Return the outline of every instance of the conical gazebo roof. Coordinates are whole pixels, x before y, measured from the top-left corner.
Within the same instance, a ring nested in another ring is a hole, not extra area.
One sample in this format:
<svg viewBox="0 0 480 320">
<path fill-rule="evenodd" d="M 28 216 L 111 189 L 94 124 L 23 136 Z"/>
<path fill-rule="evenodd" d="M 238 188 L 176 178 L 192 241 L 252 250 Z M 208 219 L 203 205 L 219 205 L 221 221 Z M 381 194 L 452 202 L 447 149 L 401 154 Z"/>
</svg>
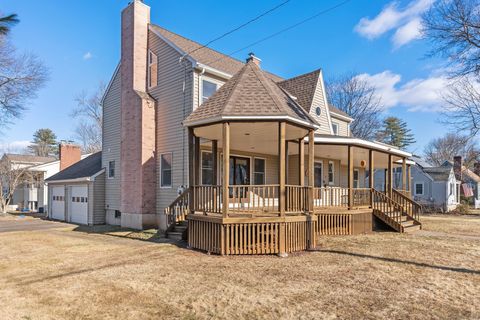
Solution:
<svg viewBox="0 0 480 320">
<path fill-rule="evenodd" d="M 256 58 L 250 58 L 243 68 L 228 81 L 213 95 L 204 103 L 188 116 L 183 125 L 191 127 L 224 121 L 229 121 L 252 120 L 256 121 L 269 120 L 283 120 L 299 124 L 306 127 L 313 128 L 317 128 L 318 124 L 287 92 L 270 79 L 266 73 L 262 71 L 254 60 Z"/>
</svg>

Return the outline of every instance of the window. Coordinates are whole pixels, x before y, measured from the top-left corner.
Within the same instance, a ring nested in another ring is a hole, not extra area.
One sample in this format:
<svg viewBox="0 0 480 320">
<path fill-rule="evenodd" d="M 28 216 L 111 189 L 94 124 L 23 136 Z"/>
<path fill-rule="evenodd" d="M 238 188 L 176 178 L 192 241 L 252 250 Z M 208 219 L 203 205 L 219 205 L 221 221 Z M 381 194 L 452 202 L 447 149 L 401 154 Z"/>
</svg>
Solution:
<svg viewBox="0 0 480 320">
<path fill-rule="evenodd" d="M 108 178 L 114 178 L 115 176 L 115 161 L 109 161 L 108 168 Z"/>
<path fill-rule="evenodd" d="M 316 107 L 315 111 L 317 116 L 320 116 L 321 114 L 321 108 L 320 107 Z"/>
<path fill-rule="evenodd" d="M 329 161 L 328 164 L 328 181 L 329 185 L 334 185 L 334 170 L 335 170 L 334 166 L 334 162 L 333 161 Z"/>
<path fill-rule="evenodd" d="M 171 170 L 172 164 L 172 155 L 171 153 L 161 154 L 161 187 L 171 187 L 172 185 L 172 168 Z"/>
<path fill-rule="evenodd" d="M 257 185 L 261 185 L 265 184 L 265 159 L 258 158 L 254 158 L 254 184 Z"/>
<path fill-rule="evenodd" d="M 315 162 L 314 167 L 314 187 L 322 187 L 323 178 L 322 175 L 322 168 L 323 166 L 321 162 Z"/>
<path fill-rule="evenodd" d="M 115 210 L 114 216 L 116 217 L 114 218 L 121 218 L 121 212 L 119 210 Z"/>
<path fill-rule="evenodd" d="M 332 122 L 332 126 L 333 132 L 334 135 L 338 135 L 339 134 L 338 131 L 338 127 L 339 127 L 338 123 Z"/>
<path fill-rule="evenodd" d="M 148 56 L 148 88 L 151 88 L 157 86 L 158 70 L 158 59 L 156 55 L 151 51 L 149 51 Z"/>
<path fill-rule="evenodd" d="M 415 195 L 423 195 L 424 193 L 424 187 L 423 183 L 415 183 Z"/>
<path fill-rule="evenodd" d="M 213 82 L 207 80 L 203 80 L 202 83 L 202 103 L 204 102 L 217 91 L 217 84 Z"/>
<path fill-rule="evenodd" d="M 353 188 L 359 188 L 359 171 L 358 169 L 354 169 L 353 174 Z"/>
<path fill-rule="evenodd" d="M 213 154 L 210 152 L 202 152 L 202 162 L 201 160 L 202 168 L 202 185 L 213 185 Z"/>
</svg>

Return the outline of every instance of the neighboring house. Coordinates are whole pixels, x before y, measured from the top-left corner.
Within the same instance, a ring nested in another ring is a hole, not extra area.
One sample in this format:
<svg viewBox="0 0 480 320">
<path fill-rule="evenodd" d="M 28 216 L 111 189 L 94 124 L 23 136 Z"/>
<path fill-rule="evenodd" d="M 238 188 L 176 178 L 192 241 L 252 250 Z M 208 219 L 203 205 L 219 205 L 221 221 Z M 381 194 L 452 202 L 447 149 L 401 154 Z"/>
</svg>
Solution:
<svg viewBox="0 0 480 320">
<path fill-rule="evenodd" d="M 372 232 L 373 215 L 399 232 L 420 228 L 417 206 L 393 188 L 393 164 L 398 164 L 407 170 L 409 153 L 391 146 L 351 137 L 350 130 L 351 117 L 327 103 L 322 69 L 286 79 L 261 69 L 261 60 L 251 54 L 245 63 L 183 37 L 150 22 L 150 8 L 141 1 L 132 1 L 122 13 L 121 34 L 121 59 L 103 97 L 103 147 L 100 166 L 96 161 L 82 163 L 85 172 L 67 179 L 50 178 L 51 195 L 68 202 L 77 197 L 68 192 L 74 181 L 83 184 L 83 197 L 88 193 L 88 203 L 94 202 L 93 206 L 83 204 L 82 223 L 109 223 L 137 229 L 156 227 L 172 236 L 188 212 L 189 243 L 192 247 L 223 254 L 272 253 L 282 254 L 314 247 L 318 236 L 324 234 L 354 234 Z M 387 173 L 387 195 L 367 187 L 374 182 L 368 172 L 386 169 Z M 67 203 L 51 206 L 51 217 L 58 217 L 62 220 L 75 221 Z M 104 194 L 90 191 L 99 179 L 105 182 Z M 393 208 L 393 199 L 403 206 Z M 231 252 L 233 244 L 242 249 Z M 406 183 L 406 173 L 401 178 Z M 103 213 L 98 209 L 103 203 Z"/>
<path fill-rule="evenodd" d="M 442 165 L 443 167 L 452 168 L 458 181 L 461 181 L 461 186 L 460 191 L 461 195 L 467 199 L 469 199 L 471 204 L 478 208 L 480 207 L 480 163 L 474 163 L 474 172 L 463 165 L 463 161 L 461 156 L 455 156 L 453 162 L 449 161 L 445 161 Z"/>
<path fill-rule="evenodd" d="M 19 210 L 47 212 L 48 208 L 48 194 L 46 191 L 44 181 L 48 178 L 78 161 L 82 158 L 80 147 L 67 143 L 62 142 L 59 146 L 59 159 L 52 157 L 42 157 L 25 154 L 5 154 L 1 161 L 9 161 L 12 168 L 23 169 L 27 171 L 21 184 L 14 193 L 13 198 L 10 202 L 9 210 Z"/>
<path fill-rule="evenodd" d="M 52 219 L 90 225 L 101 224 L 105 224 L 104 196 L 105 192 L 105 169 L 102 168 L 102 156 L 100 151 L 83 159 L 47 179 L 49 194 L 49 201 L 51 205 L 48 211 L 48 216 Z"/>
</svg>

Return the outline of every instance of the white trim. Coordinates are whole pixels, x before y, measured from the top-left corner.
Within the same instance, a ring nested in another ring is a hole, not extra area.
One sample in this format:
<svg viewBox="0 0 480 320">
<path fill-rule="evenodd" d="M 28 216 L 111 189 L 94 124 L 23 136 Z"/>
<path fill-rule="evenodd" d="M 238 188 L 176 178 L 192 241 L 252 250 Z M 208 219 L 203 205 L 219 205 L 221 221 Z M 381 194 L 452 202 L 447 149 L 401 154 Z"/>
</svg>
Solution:
<svg viewBox="0 0 480 320">
<path fill-rule="evenodd" d="M 326 98 L 326 92 L 323 77 L 323 70 L 320 70 L 319 76 L 319 80 L 318 81 L 320 81 L 322 87 L 324 104 L 327 114 L 327 118 L 329 125 L 331 135 L 332 133 L 333 135 L 332 120 L 331 122 L 330 110 L 327 99 Z M 317 81 L 317 86 L 318 86 L 318 82 Z"/>
<path fill-rule="evenodd" d="M 229 74 L 214 68 L 206 65 L 202 63 L 196 62 L 195 63 L 195 67 L 193 67 L 199 71 L 203 71 L 202 70 L 206 71 L 211 74 L 218 76 L 227 80 L 228 80 L 233 76 Z"/>
<path fill-rule="evenodd" d="M 47 181 L 43 182 L 47 185 L 47 188 L 49 184 L 65 184 L 81 182 L 91 182 L 95 180 L 95 178 L 105 172 L 105 168 L 102 168 L 102 169 L 93 175 L 89 177 L 84 177 L 72 179 L 55 180 L 51 181 Z"/>
<path fill-rule="evenodd" d="M 310 122 L 305 121 L 296 119 L 289 116 L 285 116 L 280 116 L 219 116 L 201 120 L 197 121 L 187 121 L 183 122 L 183 126 L 197 126 L 216 122 L 220 122 L 224 120 L 259 120 L 257 121 L 266 120 L 287 120 L 294 123 L 301 124 L 301 125 L 315 129 L 319 129 L 319 126 Z"/>
<path fill-rule="evenodd" d="M 414 189 L 413 187 L 414 195 L 417 196 L 421 196 L 425 195 L 425 189 L 424 189 L 425 187 L 424 182 L 414 182 Z M 422 193 L 417 193 L 417 191 L 416 186 L 418 185 L 422 185 Z"/>
<path fill-rule="evenodd" d="M 105 172 L 105 168 L 101 168 L 103 169 L 101 170 L 92 176 L 91 177 L 91 181 L 95 181 L 96 178 L 100 175 Z"/>
<path fill-rule="evenodd" d="M 340 134 L 339 135 L 340 124 L 337 122 L 332 121 L 331 123 L 332 127 L 332 135 L 339 136 Z M 337 130 L 336 134 L 333 128 L 335 127 L 334 126 L 336 126 Z"/>
<path fill-rule="evenodd" d="M 151 89 L 157 86 L 158 86 L 158 56 L 150 49 L 149 48 L 147 55 L 147 89 Z M 151 70 L 153 65 L 157 65 L 157 83 L 154 85 L 152 85 L 152 81 Z M 150 59 L 153 54 L 153 59 L 156 61 L 150 61 Z"/>
<path fill-rule="evenodd" d="M 340 145 L 346 144 L 355 145 L 361 147 L 373 148 L 378 151 L 382 151 L 394 154 L 403 157 L 411 157 L 412 154 L 393 147 L 388 147 L 382 144 L 378 144 L 378 143 L 351 137 L 341 137 L 337 136 L 329 137 L 322 137 L 316 136 L 314 139 L 315 143 L 339 144 Z M 308 143 L 308 136 L 306 140 Z"/>
<path fill-rule="evenodd" d="M 221 82 L 210 77 L 204 75 L 200 75 L 199 78 L 199 86 L 200 90 L 199 95 L 199 106 L 204 103 L 203 98 L 204 98 L 203 94 L 204 90 L 203 81 L 206 81 L 216 85 L 216 89 L 215 92 L 219 90 L 224 83 L 221 83 Z"/>
<path fill-rule="evenodd" d="M 108 93 L 110 89 L 113 84 L 113 82 L 116 76 L 120 69 L 120 63 L 119 61 L 114 71 L 113 75 L 110 80 L 108 85 L 100 102 L 101 105 L 103 106 L 105 100 Z"/>
<path fill-rule="evenodd" d="M 162 40 L 170 46 L 175 50 L 182 56 L 181 59 L 185 58 L 194 65 L 198 62 L 191 57 L 192 56 L 186 55 L 186 53 L 172 42 L 161 34 L 150 25 L 149 26 L 149 30 L 153 32 L 156 35 Z"/>
<path fill-rule="evenodd" d="M 267 166 L 267 158 L 258 156 L 253 156 L 253 164 L 251 164 L 252 174 L 251 184 L 256 185 L 255 181 L 255 172 L 256 174 L 255 167 L 255 161 L 256 159 L 260 159 L 264 161 L 264 180 L 263 184 L 265 185 L 266 184 Z"/>
<path fill-rule="evenodd" d="M 172 189 L 173 187 L 173 152 L 164 152 L 160 154 L 160 175 L 159 180 L 160 178 L 160 183 L 159 188 L 162 189 Z M 163 176 L 162 163 L 162 156 L 169 154 L 171 155 L 171 162 L 170 166 L 171 178 L 170 185 L 162 185 L 163 181 L 162 180 Z"/>
<path fill-rule="evenodd" d="M 348 116 L 342 115 L 333 111 L 330 110 L 330 112 L 332 116 L 332 117 L 349 122 L 349 123 L 354 121 L 354 119 Z"/>
</svg>

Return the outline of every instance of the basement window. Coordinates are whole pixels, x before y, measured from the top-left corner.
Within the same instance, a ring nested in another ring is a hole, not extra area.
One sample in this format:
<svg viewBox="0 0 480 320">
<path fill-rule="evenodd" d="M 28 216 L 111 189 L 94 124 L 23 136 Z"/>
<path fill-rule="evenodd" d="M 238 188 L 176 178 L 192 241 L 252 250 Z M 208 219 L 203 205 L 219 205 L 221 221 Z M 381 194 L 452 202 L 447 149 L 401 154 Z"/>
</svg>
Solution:
<svg viewBox="0 0 480 320">
<path fill-rule="evenodd" d="M 172 187 L 172 153 L 166 153 L 161 155 L 161 187 L 165 188 L 169 188 Z"/>
</svg>

